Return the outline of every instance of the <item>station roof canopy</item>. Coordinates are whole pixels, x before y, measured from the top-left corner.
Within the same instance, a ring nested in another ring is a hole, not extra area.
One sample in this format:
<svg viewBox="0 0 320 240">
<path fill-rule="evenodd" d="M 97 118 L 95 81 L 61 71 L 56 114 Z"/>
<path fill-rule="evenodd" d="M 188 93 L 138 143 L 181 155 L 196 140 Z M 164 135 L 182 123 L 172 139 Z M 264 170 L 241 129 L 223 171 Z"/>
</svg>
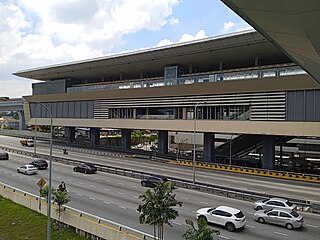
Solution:
<svg viewBox="0 0 320 240">
<path fill-rule="evenodd" d="M 317 81 L 320 83 L 320 28 L 318 25 L 320 22 L 320 0 L 310 0 L 306 1 L 298 0 L 270 0 L 266 1 L 246 0 L 220 0 L 223 2 L 258 31 L 271 42 L 287 55 L 294 62 L 299 65 Z"/>
<path fill-rule="evenodd" d="M 188 72 L 190 68 L 194 69 L 198 72 L 217 70 L 224 69 L 230 69 L 254 66 L 257 59 L 264 65 L 272 64 L 293 63 L 290 59 L 263 36 L 254 30 L 241 32 L 198 40 L 185 43 L 180 43 L 171 45 L 112 55 L 94 59 L 48 66 L 15 72 L 12 74 L 22 77 L 38 80 L 46 81 L 66 78 L 87 79 L 100 79 L 102 78 L 119 79 L 120 73 L 124 79 L 129 79 L 140 78 L 141 72 L 144 75 L 149 73 L 150 77 L 164 75 L 164 67 L 177 65 L 185 68 Z"/>
</svg>

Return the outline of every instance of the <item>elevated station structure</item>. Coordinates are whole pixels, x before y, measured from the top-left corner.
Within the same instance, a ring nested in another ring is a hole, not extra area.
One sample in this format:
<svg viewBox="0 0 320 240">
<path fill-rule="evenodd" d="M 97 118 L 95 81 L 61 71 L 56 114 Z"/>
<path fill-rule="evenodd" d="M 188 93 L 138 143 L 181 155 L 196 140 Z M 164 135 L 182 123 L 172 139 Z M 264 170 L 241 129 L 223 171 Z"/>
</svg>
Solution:
<svg viewBox="0 0 320 240">
<path fill-rule="evenodd" d="M 320 89 L 316 71 L 311 67 L 301 64 L 267 37 L 254 30 L 248 31 L 167 46 L 100 58 L 21 71 L 13 73 L 18 76 L 43 81 L 32 85 L 33 95 L 24 97 L 25 103 L 24 107 L 28 123 L 32 125 L 37 118 L 37 124 L 49 125 L 52 114 L 53 125 L 66 127 L 66 135 L 71 142 L 74 138 L 75 127 L 89 127 L 92 145 L 99 144 L 100 128 L 116 128 L 122 130 L 122 148 L 130 148 L 130 132 L 135 129 L 159 130 L 159 153 L 166 154 L 168 150 L 168 131 L 179 132 L 204 132 L 204 153 L 203 160 L 209 162 L 218 162 L 225 158 L 240 157 L 257 148 L 262 149 L 262 168 L 273 169 L 275 164 L 275 146 L 280 145 L 295 137 L 320 137 Z M 229 134 L 237 134 L 237 138 L 233 139 L 232 150 L 226 147 L 215 147 L 215 137 L 216 133 Z"/>
</svg>

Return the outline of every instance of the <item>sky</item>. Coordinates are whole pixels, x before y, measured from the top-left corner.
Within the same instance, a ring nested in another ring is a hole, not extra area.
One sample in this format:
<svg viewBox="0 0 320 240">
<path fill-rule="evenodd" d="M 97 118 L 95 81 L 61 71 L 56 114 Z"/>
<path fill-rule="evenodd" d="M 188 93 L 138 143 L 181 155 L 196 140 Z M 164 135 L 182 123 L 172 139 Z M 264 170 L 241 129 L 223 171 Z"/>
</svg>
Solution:
<svg viewBox="0 0 320 240">
<path fill-rule="evenodd" d="M 32 94 L 32 83 L 36 82 L 29 79 L 16 77 L 12 73 L 22 70 L 50 65 L 94 58 L 125 52 L 183 42 L 215 36 L 251 29 L 252 28 L 219 0 L 0 0 L 0 97 L 18 98 Z"/>
</svg>

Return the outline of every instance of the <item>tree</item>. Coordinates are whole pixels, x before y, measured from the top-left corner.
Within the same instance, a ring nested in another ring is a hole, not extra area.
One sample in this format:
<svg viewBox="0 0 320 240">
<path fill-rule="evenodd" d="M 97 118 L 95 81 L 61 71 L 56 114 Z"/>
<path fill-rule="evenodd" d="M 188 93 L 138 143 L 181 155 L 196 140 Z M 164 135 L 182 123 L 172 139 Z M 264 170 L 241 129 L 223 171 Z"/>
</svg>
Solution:
<svg viewBox="0 0 320 240">
<path fill-rule="evenodd" d="M 60 222 L 60 217 L 62 210 L 63 210 L 62 205 L 66 204 L 70 201 L 70 197 L 67 192 L 68 191 L 54 190 L 56 191 L 52 192 L 53 198 L 53 202 L 57 204 L 58 206 L 58 210 L 57 208 L 58 214 L 58 218 Z"/>
<path fill-rule="evenodd" d="M 155 188 L 151 189 L 147 189 L 144 194 L 138 197 L 145 203 L 141 205 L 140 204 L 137 210 L 141 213 L 139 217 L 140 224 L 148 224 L 153 225 L 154 229 L 154 239 L 163 239 L 163 231 L 164 223 L 172 227 L 171 223 L 168 221 L 176 219 L 179 215 L 177 210 L 172 208 L 178 206 L 182 207 L 182 202 L 177 201 L 173 192 L 175 188 L 173 183 L 169 182 L 166 182 L 162 184 L 158 184 Z"/>
<path fill-rule="evenodd" d="M 213 234 L 220 235 L 220 234 L 219 230 L 210 229 L 207 224 L 207 221 L 203 218 L 201 218 L 197 220 L 198 225 L 198 229 L 195 228 L 193 221 L 189 219 L 187 221 L 186 219 L 186 224 L 190 226 L 189 227 L 185 234 L 184 232 L 182 237 L 187 240 L 213 240 Z"/>
<path fill-rule="evenodd" d="M 132 137 L 135 142 L 136 143 L 140 143 L 143 136 L 143 134 L 141 130 L 135 130 L 133 131 L 132 132 Z"/>
<path fill-rule="evenodd" d="M 40 196 L 44 198 L 46 198 L 47 203 L 48 201 L 49 188 L 50 187 L 46 185 L 44 188 L 40 189 Z M 52 188 L 51 193 L 56 191 L 55 188 Z"/>
</svg>

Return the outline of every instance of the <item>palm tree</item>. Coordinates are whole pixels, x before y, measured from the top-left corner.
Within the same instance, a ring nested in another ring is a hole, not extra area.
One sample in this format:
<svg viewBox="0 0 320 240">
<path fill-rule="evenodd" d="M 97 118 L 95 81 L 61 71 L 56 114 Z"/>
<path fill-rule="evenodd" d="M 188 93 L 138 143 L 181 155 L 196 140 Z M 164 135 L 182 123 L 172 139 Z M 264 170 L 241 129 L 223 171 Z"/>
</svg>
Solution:
<svg viewBox="0 0 320 240">
<path fill-rule="evenodd" d="M 184 233 L 182 237 L 187 240 L 213 240 L 213 234 L 217 235 L 221 235 L 220 234 L 219 230 L 210 229 L 207 224 L 206 220 L 203 218 L 199 218 L 197 224 L 198 222 L 198 229 L 195 228 L 193 221 L 189 219 L 187 221 L 186 219 L 186 224 L 189 225 L 189 229 Z"/>
<path fill-rule="evenodd" d="M 178 206 L 182 207 L 182 202 L 177 201 L 173 192 L 175 188 L 173 183 L 169 182 L 162 183 L 164 184 L 159 184 L 153 189 L 147 189 L 144 194 L 138 197 L 145 203 L 141 205 L 140 204 L 137 210 L 142 214 L 139 217 L 139 222 L 142 224 L 148 224 L 153 225 L 154 229 L 154 239 L 163 239 L 163 231 L 164 223 L 172 227 L 171 223 L 168 221 L 176 219 L 179 215 L 177 210 L 172 208 Z"/>
</svg>

